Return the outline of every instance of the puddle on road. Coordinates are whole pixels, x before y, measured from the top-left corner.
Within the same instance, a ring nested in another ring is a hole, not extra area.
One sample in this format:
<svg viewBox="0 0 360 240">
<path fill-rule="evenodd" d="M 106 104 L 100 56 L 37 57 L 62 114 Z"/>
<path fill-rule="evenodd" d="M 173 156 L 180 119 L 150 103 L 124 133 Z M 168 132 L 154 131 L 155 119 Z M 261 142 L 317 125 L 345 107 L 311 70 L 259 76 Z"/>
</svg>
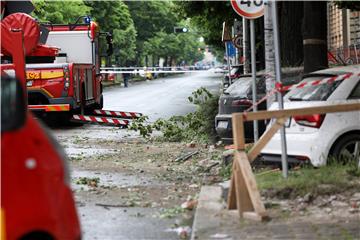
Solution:
<svg viewBox="0 0 360 240">
<path fill-rule="evenodd" d="M 80 170 L 73 170 L 71 174 L 72 180 L 73 178 L 72 185 L 72 189 L 77 190 L 82 189 L 86 189 L 87 185 L 77 184 L 75 183 L 77 179 L 82 178 L 99 178 L 98 186 L 114 187 L 123 188 L 129 187 L 140 186 L 159 185 L 160 183 L 155 180 L 151 179 L 150 177 L 144 176 L 133 175 L 128 173 L 102 172 L 96 171 Z"/>
</svg>

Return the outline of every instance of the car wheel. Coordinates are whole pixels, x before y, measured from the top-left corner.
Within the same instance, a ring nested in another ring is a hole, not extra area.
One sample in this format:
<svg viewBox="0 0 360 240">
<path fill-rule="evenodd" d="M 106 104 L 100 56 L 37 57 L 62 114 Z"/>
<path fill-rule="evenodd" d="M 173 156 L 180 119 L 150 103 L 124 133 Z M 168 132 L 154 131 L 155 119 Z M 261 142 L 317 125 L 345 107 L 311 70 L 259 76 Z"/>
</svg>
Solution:
<svg viewBox="0 0 360 240">
<path fill-rule="evenodd" d="M 338 161 L 344 163 L 346 163 L 352 161 L 357 163 L 360 164 L 360 135 L 358 134 L 349 134 L 340 139 L 333 148 L 331 155 L 333 157 Z"/>
</svg>

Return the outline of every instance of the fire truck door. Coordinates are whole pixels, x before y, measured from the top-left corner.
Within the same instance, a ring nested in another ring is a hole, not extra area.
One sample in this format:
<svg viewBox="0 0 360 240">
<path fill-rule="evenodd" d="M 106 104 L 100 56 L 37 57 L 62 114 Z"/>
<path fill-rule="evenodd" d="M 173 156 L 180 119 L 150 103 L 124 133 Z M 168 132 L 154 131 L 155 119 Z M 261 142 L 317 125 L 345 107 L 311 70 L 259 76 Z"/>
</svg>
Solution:
<svg viewBox="0 0 360 240">
<path fill-rule="evenodd" d="M 92 69 L 86 69 L 86 75 L 85 84 L 86 98 L 87 100 L 92 99 L 94 98 L 93 87 L 93 78 Z"/>
</svg>

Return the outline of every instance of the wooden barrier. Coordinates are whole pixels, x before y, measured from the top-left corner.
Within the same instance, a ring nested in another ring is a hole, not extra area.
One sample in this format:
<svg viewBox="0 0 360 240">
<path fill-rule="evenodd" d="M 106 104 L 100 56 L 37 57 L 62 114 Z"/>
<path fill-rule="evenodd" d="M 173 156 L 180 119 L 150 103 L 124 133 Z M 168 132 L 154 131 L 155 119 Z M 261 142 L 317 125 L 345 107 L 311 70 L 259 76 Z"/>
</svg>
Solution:
<svg viewBox="0 0 360 240">
<path fill-rule="evenodd" d="M 228 209 L 238 209 L 240 217 L 243 218 L 259 221 L 265 220 L 268 216 L 263 203 L 262 204 L 260 193 L 257 187 L 256 180 L 251 168 L 250 163 L 258 156 L 261 151 L 274 135 L 283 125 L 288 118 L 295 116 L 300 116 L 316 114 L 321 114 L 339 112 L 360 111 L 360 103 L 351 103 L 347 104 L 342 104 L 303 108 L 281 110 L 269 111 L 263 111 L 247 113 L 234 113 L 232 116 L 233 138 L 235 151 L 228 198 Z M 270 119 L 275 118 L 276 120 L 272 126 L 264 133 L 247 154 L 245 152 L 244 122 L 246 121 Z"/>
</svg>

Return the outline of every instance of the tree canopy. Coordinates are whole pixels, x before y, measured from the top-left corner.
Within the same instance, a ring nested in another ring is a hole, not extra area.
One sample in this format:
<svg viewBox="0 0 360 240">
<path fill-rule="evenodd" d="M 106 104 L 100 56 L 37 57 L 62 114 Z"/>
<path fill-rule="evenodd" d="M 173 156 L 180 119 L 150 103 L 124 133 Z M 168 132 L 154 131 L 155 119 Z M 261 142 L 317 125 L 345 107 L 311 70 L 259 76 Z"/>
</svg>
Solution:
<svg viewBox="0 0 360 240">
<path fill-rule="evenodd" d="M 34 0 L 33 2 L 35 9 L 32 15 L 36 18 L 41 22 L 50 22 L 54 24 L 74 23 L 79 16 L 89 15 L 91 8 L 85 5 L 83 1 L 79 0 L 69 2 L 67 1 L 60 1 L 38 0 Z"/>
<path fill-rule="evenodd" d="M 125 64 L 126 62 L 135 58 L 136 40 L 136 32 L 134 24 L 127 6 L 124 2 L 120 1 L 86 1 L 86 5 L 91 8 L 90 14 L 99 24 L 102 31 L 112 32 L 113 36 L 114 50 L 114 56 L 117 63 L 121 64 Z"/>
<path fill-rule="evenodd" d="M 200 34 L 196 32 L 177 34 L 173 33 L 174 27 L 181 26 L 186 26 L 190 23 L 179 19 L 181 19 L 177 13 L 178 8 L 177 3 L 169 1 L 95 1 L 85 0 L 61 1 L 35 0 L 34 2 L 36 7 L 33 16 L 43 22 L 62 23 L 74 23 L 81 16 L 90 15 L 94 20 L 98 22 L 102 32 L 110 32 L 113 34 L 114 54 L 111 62 L 122 65 L 137 65 L 148 64 L 150 59 L 152 64 L 157 65 L 159 58 L 164 58 L 167 64 L 180 63 L 184 62 L 188 64 L 202 59 L 203 53 L 198 49 L 204 49 L 203 43 L 199 41 Z M 103 48 L 100 52 L 105 52 Z"/>
</svg>

